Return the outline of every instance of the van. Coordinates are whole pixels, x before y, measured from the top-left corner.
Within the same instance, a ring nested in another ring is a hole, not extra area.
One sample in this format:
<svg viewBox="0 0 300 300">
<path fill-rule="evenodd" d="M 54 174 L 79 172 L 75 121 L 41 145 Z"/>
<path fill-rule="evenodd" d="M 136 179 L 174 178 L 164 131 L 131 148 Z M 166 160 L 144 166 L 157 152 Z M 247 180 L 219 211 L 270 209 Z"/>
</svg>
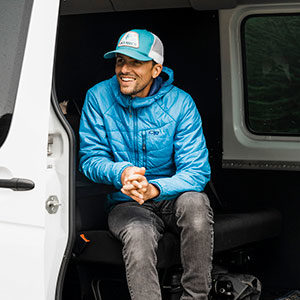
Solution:
<svg viewBox="0 0 300 300">
<path fill-rule="evenodd" d="M 175 84 L 191 94 L 201 115 L 212 167 L 212 180 L 207 189 L 215 214 L 215 240 L 214 265 L 219 265 L 231 272 L 249 273 L 260 279 L 262 286 L 261 299 L 274 299 L 299 288 L 300 259 L 299 213 L 300 129 L 300 6 L 298 1 L 256 0 L 155 0 L 151 1 L 91 0 L 1 0 L 0 5 L 0 241 L 0 300 L 49 300 L 130 299 L 127 291 L 121 254 L 121 244 L 108 233 L 104 209 L 105 197 L 112 187 L 90 182 L 78 170 L 78 130 L 81 111 L 86 91 L 95 84 L 114 74 L 114 62 L 103 60 L 103 54 L 112 49 L 121 33 L 134 28 L 146 28 L 159 36 L 165 45 L 165 65 L 175 70 Z M 177 237 L 166 233 L 160 245 L 158 266 L 161 276 L 161 285 L 166 300 L 180 299 L 180 284 L 173 282 L 180 270 L 180 257 Z"/>
</svg>

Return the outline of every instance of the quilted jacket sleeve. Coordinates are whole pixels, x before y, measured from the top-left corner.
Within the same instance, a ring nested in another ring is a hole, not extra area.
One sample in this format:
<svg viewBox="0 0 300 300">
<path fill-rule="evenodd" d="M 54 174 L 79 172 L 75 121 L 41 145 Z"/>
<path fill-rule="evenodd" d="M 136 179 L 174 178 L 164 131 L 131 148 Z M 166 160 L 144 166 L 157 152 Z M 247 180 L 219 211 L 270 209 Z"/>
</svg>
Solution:
<svg viewBox="0 0 300 300">
<path fill-rule="evenodd" d="M 108 141 L 104 125 L 102 113 L 100 109 L 98 101 L 92 92 L 88 91 L 82 113 L 79 132 L 80 138 L 79 165 L 80 171 L 84 173 L 88 178 L 95 182 L 107 184 L 113 184 L 118 189 L 122 188 L 121 179 L 121 175 L 124 169 L 132 164 L 128 162 L 114 162 L 112 153 Z"/>
<path fill-rule="evenodd" d="M 178 197 L 182 193 L 188 191 L 196 191 L 201 192 L 209 180 L 211 171 L 208 159 L 208 152 L 204 135 L 203 134 L 201 117 L 192 98 L 189 96 L 182 102 L 182 112 L 178 120 L 174 141 L 174 159 L 176 167 L 176 173 L 172 177 L 150 180 L 151 183 L 157 186 L 160 190 L 160 195 L 155 200 L 157 201 L 171 199 Z"/>
</svg>

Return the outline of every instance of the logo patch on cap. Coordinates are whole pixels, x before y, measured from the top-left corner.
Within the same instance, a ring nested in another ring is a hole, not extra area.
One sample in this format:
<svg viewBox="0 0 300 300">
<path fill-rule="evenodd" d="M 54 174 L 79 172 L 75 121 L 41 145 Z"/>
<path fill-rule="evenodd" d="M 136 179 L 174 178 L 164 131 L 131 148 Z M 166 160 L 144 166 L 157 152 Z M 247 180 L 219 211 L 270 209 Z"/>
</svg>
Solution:
<svg viewBox="0 0 300 300">
<path fill-rule="evenodd" d="M 118 47 L 124 46 L 136 48 L 139 48 L 139 35 L 138 33 L 133 31 L 129 31 L 123 36 L 118 45 Z"/>
</svg>

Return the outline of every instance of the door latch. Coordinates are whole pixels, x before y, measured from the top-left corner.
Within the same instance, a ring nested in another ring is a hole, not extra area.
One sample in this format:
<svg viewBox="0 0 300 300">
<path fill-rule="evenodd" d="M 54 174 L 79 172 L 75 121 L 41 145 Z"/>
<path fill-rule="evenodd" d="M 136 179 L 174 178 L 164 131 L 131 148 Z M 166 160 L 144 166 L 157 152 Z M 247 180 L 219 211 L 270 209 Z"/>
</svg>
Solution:
<svg viewBox="0 0 300 300">
<path fill-rule="evenodd" d="M 48 138 L 47 151 L 47 156 L 51 156 L 53 153 L 53 149 L 52 149 L 54 141 L 54 137 L 53 134 L 48 134 Z"/>
<path fill-rule="evenodd" d="M 58 210 L 59 206 L 61 206 L 61 204 L 60 204 L 58 199 L 57 196 L 53 195 L 51 196 L 50 196 L 46 202 L 46 210 L 47 210 L 49 214 L 55 214 Z"/>
</svg>

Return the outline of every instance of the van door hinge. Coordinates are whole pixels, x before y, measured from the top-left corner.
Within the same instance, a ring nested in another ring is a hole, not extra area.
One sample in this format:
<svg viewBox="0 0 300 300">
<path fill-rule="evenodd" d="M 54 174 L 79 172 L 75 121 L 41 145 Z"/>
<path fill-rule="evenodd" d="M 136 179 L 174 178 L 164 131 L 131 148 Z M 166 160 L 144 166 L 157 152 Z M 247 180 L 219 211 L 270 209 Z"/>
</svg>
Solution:
<svg viewBox="0 0 300 300">
<path fill-rule="evenodd" d="M 51 196 L 50 196 L 46 202 L 46 210 L 47 210 L 49 214 L 55 214 L 58 210 L 59 206 L 61 206 L 61 204 L 60 204 L 58 199 L 57 196 L 53 195 Z"/>
</svg>

